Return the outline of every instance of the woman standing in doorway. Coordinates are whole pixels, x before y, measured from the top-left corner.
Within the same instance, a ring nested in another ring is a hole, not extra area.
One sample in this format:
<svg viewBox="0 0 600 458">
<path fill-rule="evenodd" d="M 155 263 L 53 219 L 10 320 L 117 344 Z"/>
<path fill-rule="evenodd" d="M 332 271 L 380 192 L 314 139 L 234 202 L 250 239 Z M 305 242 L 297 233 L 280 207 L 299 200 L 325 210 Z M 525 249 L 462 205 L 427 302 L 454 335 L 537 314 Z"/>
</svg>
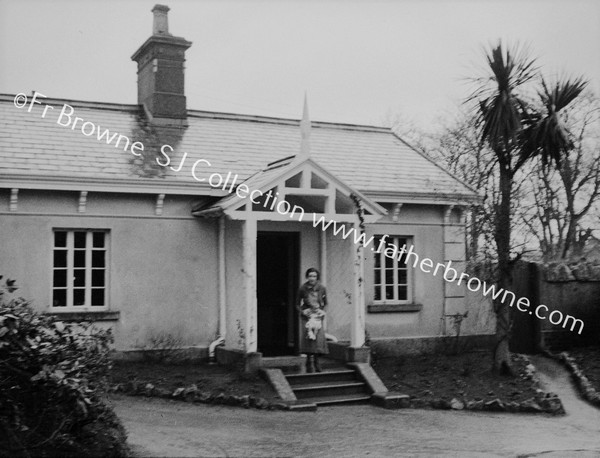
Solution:
<svg viewBox="0 0 600 458">
<path fill-rule="evenodd" d="M 319 282 L 320 274 L 318 270 L 314 268 L 309 268 L 306 272 L 305 276 L 307 281 L 299 288 L 296 304 L 301 316 L 301 326 L 299 342 L 299 352 L 307 354 L 306 371 L 310 373 L 316 371 L 320 373 L 322 369 L 318 359 L 319 355 L 328 354 L 328 349 L 325 334 L 324 326 L 322 325 L 325 314 L 324 310 L 327 304 L 326 288 Z"/>
</svg>

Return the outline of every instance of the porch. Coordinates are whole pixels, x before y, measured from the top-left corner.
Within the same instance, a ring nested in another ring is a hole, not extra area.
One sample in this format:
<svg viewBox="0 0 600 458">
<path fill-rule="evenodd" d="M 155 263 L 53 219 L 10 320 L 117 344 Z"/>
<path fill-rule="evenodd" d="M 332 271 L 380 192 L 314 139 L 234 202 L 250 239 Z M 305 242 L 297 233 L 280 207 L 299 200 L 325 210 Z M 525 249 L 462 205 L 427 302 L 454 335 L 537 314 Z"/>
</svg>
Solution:
<svg viewBox="0 0 600 458">
<path fill-rule="evenodd" d="M 343 361 L 369 361 L 364 349 L 365 335 L 364 263 L 363 245 L 354 241 L 360 236 L 365 224 L 374 222 L 386 213 L 384 209 L 347 185 L 307 157 L 291 158 L 269 164 L 263 171 L 247 180 L 228 196 L 193 211 L 194 216 L 218 218 L 218 239 L 217 250 L 219 281 L 219 334 L 209 349 L 218 356 L 229 353 L 232 358 L 242 358 L 247 369 L 258 368 L 267 357 L 298 356 L 298 335 L 302 330 L 295 305 L 298 287 L 303 283 L 305 269 L 316 266 L 321 272 L 321 282 L 328 288 L 327 331 L 330 335 L 331 354 Z M 342 237 L 339 229 L 342 224 L 348 237 Z M 337 344 L 336 340 L 345 341 L 345 345 Z"/>
</svg>

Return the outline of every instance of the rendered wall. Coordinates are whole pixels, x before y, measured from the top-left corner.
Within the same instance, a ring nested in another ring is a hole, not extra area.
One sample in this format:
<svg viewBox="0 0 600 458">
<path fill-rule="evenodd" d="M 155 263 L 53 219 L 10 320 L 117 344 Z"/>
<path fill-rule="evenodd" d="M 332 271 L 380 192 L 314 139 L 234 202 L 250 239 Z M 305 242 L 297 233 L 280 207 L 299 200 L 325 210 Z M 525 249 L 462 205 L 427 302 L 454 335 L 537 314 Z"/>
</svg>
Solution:
<svg viewBox="0 0 600 458">
<path fill-rule="evenodd" d="M 109 322 L 115 333 L 115 346 L 119 351 L 153 347 L 152 340 L 171 335 L 181 346 L 207 346 L 214 337 L 218 325 L 216 253 L 217 241 L 216 221 L 191 218 L 189 197 L 166 196 L 162 216 L 155 215 L 156 196 L 89 193 L 85 212 L 79 213 L 79 193 L 71 192 L 37 191 L 20 190 L 17 211 L 8 211 L 8 196 L 5 191 L 0 198 L 0 274 L 17 280 L 20 287 L 19 294 L 33 301 L 35 308 L 41 312 L 48 312 L 51 299 L 53 228 L 74 229 L 104 229 L 109 231 L 108 276 L 108 288 L 109 310 L 121 312 L 118 321 Z"/>
<path fill-rule="evenodd" d="M 453 319 L 443 316 L 468 311 L 469 315 L 461 324 L 461 335 L 488 335 L 494 333 L 495 321 L 491 302 L 480 293 L 467 290 L 464 286 L 446 282 L 440 272 L 437 276 L 422 271 L 417 264 L 417 268 L 412 268 L 412 303 L 422 305 L 419 311 L 366 312 L 366 331 L 371 339 L 397 339 L 454 335 L 456 331 Z M 458 212 L 454 211 L 447 215 L 443 214 L 446 207 L 427 205 L 404 205 L 394 222 L 392 208 L 388 208 L 389 214 L 376 223 L 366 226 L 366 237 L 386 234 L 390 236 L 409 237 L 420 260 L 427 257 L 435 263 L 450 263 L 460 274 L 466 269 L 464 225 Z M 353 274 L 356 245 L 350 236 L 347 240 L 327 230 L 327 284 L 330 306 L 328 317 L 328 332 L 341 340 L 349 340 L 352 315 L 352 296 L 354 291 Z M 374 257 L 371 244 L 364 250 L 364 290 L 367 309 L 374 303 Z M 416 258 L 411 257 L 411 266 Z"/>
</svg>

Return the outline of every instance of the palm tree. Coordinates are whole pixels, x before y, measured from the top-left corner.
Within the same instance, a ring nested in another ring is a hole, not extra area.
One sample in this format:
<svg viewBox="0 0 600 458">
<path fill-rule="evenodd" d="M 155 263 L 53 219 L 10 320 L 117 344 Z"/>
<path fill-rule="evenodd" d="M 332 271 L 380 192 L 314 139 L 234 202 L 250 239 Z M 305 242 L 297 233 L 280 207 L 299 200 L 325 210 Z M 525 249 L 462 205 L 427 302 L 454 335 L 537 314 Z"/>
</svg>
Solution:
<svg viewBox="0 0 600 458">
<path fill-rule="evenodd" d="M 535 60 L 529 58 L 525 51 L 516 47 L 511 49 L 504 49 L 500 41 L 496 46 L 491 48 L 486 56 L 490 74 L 484 79 L 479 81 L 479 86 L 469 99 L 478 103 L 477 123 L 482 141 L 488 144 L 495 155 L 499 170 L 499 201 L 495 206 L 495 228 L 494 235 L 497 251 L 497 282 L 499 288 L 511 289 L 511 264 L 510 259 L 511 237 L 511 206 L 514 175 L 527 159 L 521 154 L 522 136 L 526 120 L 531 118 L 529 105 L 521 92 L 522 86 L 536 76 Z M 493 303 L 497 319 L 493 369 L 500 373 L 512 373 L 510 361 L 509 344 L 510 316 L 508 306 L 499 298 Z"/>
<path fill-rule="evenodd" d="M 564 186 L 567 204 L 567 212 L 569 216 L 568 227 L 562 254 L 564 259 L 575 240 L 578 221 L 587 210 L 577 213 L 575 209 L 575 182 L 578 171 L 574 170 L 569 155 L 575 147 L 572 135 L 561 113 L 578 98 L 588 84 L 582 77 L 572 79 L 564 78 L 550 85 L 543 78 L 541 82 L 542 89 L 539 93 L 539 98 L 542 110 L 529 118 L 524 134 L 524 142 L 521 158 L 527 159 L 536 155 L 540 156 L 544 167 L 556 166 Z"/>
<path fill-rule="evenodd" d="M 486 56 L 490 74 L 485 80 L 479 80 L 479 87 L 469 99 L 478 102 L 477 122 L 482 142 L 487 143 L 495 155 L 499 171 L 499 201 L 495 206 L 495 228 L 494 235 L 497 251 L 497 286 L 510 291 L 512 282 L 510 253 L 511 245 L 511 209 L 513 182 L 515 175 L 527 161 L 536 156 L 540 156 L 544 163 L 555 163 L 559 170 L 567 170 L 569 161 L 564 158 L 574 146 L 569 133 L 559 113 L 579 96 L 586 84 L 581 78 L 572 81 L 566 80 L 550 86 L 542 78 L 542 89 L 539 94 L 543 111 L 536 111 L 524 95 L 523 86 L 538 74 L 534 59 L 529 58 L 524 50 L 517 47 L 505 50 L 500 41 Z M 508 306 L 499 296 L 494 303 L 497 322 L 493 369 L 500 373 L 512 373 L 509 349 L 510 315 Z"/>
</svg>

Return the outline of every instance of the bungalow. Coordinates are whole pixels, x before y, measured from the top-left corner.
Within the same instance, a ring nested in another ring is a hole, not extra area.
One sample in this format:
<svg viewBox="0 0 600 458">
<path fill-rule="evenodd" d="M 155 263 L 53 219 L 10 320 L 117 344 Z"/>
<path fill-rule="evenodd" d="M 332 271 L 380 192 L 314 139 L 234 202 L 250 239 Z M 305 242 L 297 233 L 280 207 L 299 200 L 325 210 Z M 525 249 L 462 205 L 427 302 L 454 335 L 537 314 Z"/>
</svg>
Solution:
<svg viewBox="0 0 600 458">
<path fill-rule="evenodd" d="M 454 333 L 450 315 L 470 311 L 461 334 L 487 336 L 494 334 L 488 306 L 468 296 L 464 286 L 449 283 L 408 263 L 398 253 L 402 246 L 410 247 L 415 255 L 441 262 L 451 261 L 457 270 L 465 266 L 465 210 L 479 199 L 475 192 L 385 128 L 309 121 L 306 104 L 302 120 L 188 110 L 184 90 L 185 51 L 192 43 L 168 33 L 167 6 L 155 5 L 153 34 L 132 56 L 138 67 L 138 105 L 52 99 L 40 93 L 0 95 L 0 274 L 17 279 L 21 292 L 40 311 L 61 316 L 64 320 L 87 319 L 114 330 L 116 349 L 122 353 L 163 348 L 189 348 L 205 358 L 217 345 L 247 353 L 290 355 L 297 353 L 298 321 L 294 297 L 308 267 L 317 267 L 328 290 L 327 332 L 330 339 L 360 349 L 368 338 L 372 344 L 392 344 L 409 349 Z M 398 250 L 390 257 L 390 246 Z"/>
</svg>

